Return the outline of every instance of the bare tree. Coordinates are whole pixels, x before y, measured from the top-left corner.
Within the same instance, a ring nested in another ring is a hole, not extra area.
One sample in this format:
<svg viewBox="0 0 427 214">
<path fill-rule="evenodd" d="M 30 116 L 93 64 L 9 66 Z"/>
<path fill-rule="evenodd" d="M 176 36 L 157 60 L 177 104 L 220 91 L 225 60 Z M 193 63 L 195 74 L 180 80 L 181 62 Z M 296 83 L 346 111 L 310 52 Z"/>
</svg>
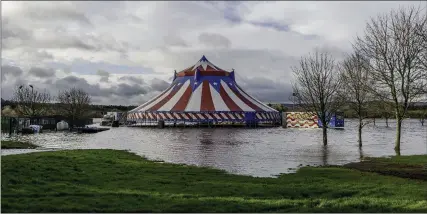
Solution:
<svg viewBox="0 0 427 214">
<path fill-rule="evenodd" d="M 301 58 L 300 65 L 292 68 L 295 76 L 295 81 L 293 84 L 294 95 L 295 95 L 301 107 L 308 111 L 315 112 L 322 123 L 323 135 L 323 144 L 327 146 L 327 130 L 331 118 L 330 113 L 334 112 L 338 109 L 337 91 L 340 86 L 339 72 L 336 68 L 336 63 L 329 53 L 316 50 L 315 53 Z"/>
<path fill-rule="evenodd" d="M 72 124 L 71 127 L 74 126 L 74 120 L 85 118 L 88 114 L 90 112 L 88 112 L 90 105 L 91 99 L 88 93 L 87 94 L 84 90 L 75 88 L 71 88 L 71 89 L 63 91 L 58 92 L 58 101 L 62 104 L 61 109 L 62 113 L 71 120 L 72 120 Z"/>
<path fill-rule="evenodd" d="M 356 52 L 346 57 L 343 62 L 339 64 L 340 72 L 340 77 L 343 84 L 338 93 L 341 98 L 348 106 L 352 110 L 356 113 L 359 121 L 358 128 L 358 137 L 359 147 L 362 147 L 362 131 L 363 127 L 369 123 L 368 119 L 368 112 L 369 104 L 372 99 L 370 86 L 372 81 L 369 74 L 369 61 L 360 54 Z"/>
<path fill-rule="evenodd" d="M 426 83 L 424 79 L 425 75 L 423 69 L 421 69 L 419 57 L 423 51 L 422 47 L 423 43 L 422 37 L 417 34 L 417 29 L 425 25 L 420 14 L 420 10 L 412 7 L 408 9 L 401 8 L 397 11 L 392 11 L 388 14 L 378 16 L 377 18 L 373 18 L 367 23 L 364 37 L 357 37 L 354 47 L 357 51 L 361 53 L 370 60 L 370 68 L 372 76 L 375 81 L 375 90 L 379 96 L 386 94 L 382 98 L 393 102 L 394 111 L 397 122 L 395 147 L 396 153 L 400 153 L 401 128 L 403 119 L 405 118 L 409 104 L 420 97 L 423 93 L 424 87 L 427 87 Z"/>
<path fill-rule="evenodd" d="M 49 93 L 45 91 L 43 93 L 33 89 L 35 88 L 31 85 L 28 86 L 20 86 L 15 89 L 14 94 L 12 99 L 17 105 L 15 110 L 18 114 L 18 115 L 30 117 L 41 116 L 47 113 L 49 109 L 49 104 L 51 100 L 51 97 Z"/>
<path fill-rule="evenodd" d="M 417 35 L 421 37 L 422 41 L 422 45 L 421 46 L 423 51 L 422 52 L 419 57 L 420 63 L 420 64 L 426 73 L 425 79 L 426 77 L 427 79 L 427 11 L 424 11 L 424 13 L 420 13 L 425 15 L 422 17 L 422 21 L 417 26 L 416 31 L 415 31 Z M 427 92 L 427 88 L 425 92 L 426 94 Z"/>
</svg>

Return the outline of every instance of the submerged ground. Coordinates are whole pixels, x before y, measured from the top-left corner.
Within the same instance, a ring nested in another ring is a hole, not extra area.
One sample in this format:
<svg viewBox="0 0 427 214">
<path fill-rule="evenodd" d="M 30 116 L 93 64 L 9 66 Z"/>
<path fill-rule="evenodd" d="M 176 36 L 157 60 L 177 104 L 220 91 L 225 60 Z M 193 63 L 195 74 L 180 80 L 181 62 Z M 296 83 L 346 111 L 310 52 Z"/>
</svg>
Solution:
<svg viewBox="0 0 427 214">
<path fill-rule="evenodd" d="M 427 175 L 426 171 L 427 155 L 395 157 L 391 159 L 377 158 L 341 167 L 307 167 L 299 169 L 297 173 L 283 175 L 278 178 L 260 178 L 229 174 L 223 171 L 213 169 L 151 161 L 126 151 L 108 150 L 70 150 L 3 156 L 1 165 L 2 173 L 2 212 L 427 212 Z"/>
<path fill-rule="evenodd" d="M 3 141 L 2 139 L 1 144 L 1 149 L 33 149 L 38 147 L 38 146 L 27 142 L 13 141 L 7 140 Z"/>
</svg>

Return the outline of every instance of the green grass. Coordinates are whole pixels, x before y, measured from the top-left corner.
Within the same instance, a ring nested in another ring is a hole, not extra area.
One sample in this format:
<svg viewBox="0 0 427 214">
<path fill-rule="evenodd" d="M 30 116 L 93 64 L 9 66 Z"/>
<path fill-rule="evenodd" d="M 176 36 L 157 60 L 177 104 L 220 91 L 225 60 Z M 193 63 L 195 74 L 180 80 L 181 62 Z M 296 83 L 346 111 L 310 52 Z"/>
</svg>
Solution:
<svg viewBox="0 0 427 214">
<path fill-rule="evenodd" d="M 27 142 L 13 141 L 3 141 L 2 139 L 1 144 L 1 149 L 33 149 L 38 147 L 38 146 Z"/>
<path fill-rule="evenodd" d="M 427 212 L 427 181 L 401 178 L 393 176 L 387 176 L 340 167 L 307 167 L 299 169 L 296 174 L 288 174 L 275 178 L 257 178 L 248 176 L 232 175 L 220 170 L 150 161 L 131 153 L 113 150 L 67 150 L 6 156 L 2 156 L 2 178 L 1 207 L 3 212 Z M 425 157 L 418 157 L 422 162 Z"/>
</svg>

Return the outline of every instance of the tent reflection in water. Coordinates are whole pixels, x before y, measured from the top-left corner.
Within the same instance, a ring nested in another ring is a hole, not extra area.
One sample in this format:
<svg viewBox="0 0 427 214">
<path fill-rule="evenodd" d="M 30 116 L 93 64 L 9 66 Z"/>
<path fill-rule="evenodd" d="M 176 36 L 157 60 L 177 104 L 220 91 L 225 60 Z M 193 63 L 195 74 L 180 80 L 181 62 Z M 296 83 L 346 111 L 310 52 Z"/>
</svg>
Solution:
<svg viewBox="0 0 427 214">
<path fill-rule="evenodd" d="M 155 125 L 161 124 L 170 125 L 174 124 L 199 125 L 204 125 L 213 126 L 226 124 L 236 126 L 242 125 L 249 126 L 257 126 L 262 125 L 275 126 L 280 125 L 281 119 L 281 114 L 276 110 L 264 104 L 248 94 L 236 83 L 234 70 L 230 72 L 222 69 L 214 65 L 204 56 L 196 64 L 179 72 L 175 72 L 173 81 L 167 89 L 147 102 L 128 112 L 128 124 L 136 126 L 141 125 Z"/>
</svg>

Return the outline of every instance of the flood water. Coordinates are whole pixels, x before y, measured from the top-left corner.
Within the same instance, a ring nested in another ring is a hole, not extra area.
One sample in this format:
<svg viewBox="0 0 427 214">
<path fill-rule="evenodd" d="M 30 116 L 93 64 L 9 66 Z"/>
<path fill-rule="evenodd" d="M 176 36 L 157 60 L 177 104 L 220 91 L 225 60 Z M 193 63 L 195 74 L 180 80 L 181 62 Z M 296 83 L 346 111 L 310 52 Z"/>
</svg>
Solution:
<svg viewBox="0 0 427 214">
<path fill-rule="evenodd" d="M 357 140 L 356 120 L 346 120 L 345 129 L 341 130 L 329 129 L 328 134 L 329 142 L 327 147 L 323 146 L 321 129 L 285 129 L 280 127 L 274 128 L 249 129 L 241 128 L 168 128 L 164 129 L 119 127 L 95 134 L 76 134 L 64 132 L 35 134 L 20 137 L 42 147 L 38 151 L 57 149 L 90 149 L 103 148 L 127 150 L 150 159 L 163 160 L 167 162 L 191 164 L 202 166 L 209 166 L 225 170 L 231 173 L 265 177 L 275 176 L 281 173 L 293 172 L 296 167 L 309 165 L 342 164 L 360 160 L 360 156 L 386 156 L 395 155 L 394 149 L 395 125 L 394 121 L 390 121 L 390 127 L 386 127 L 384 120 L 377 120 L 376 126 L 368 125 L 364 128 L 363 139 L 363 149 L 359 150 Z M 404 120 L 402 134 L 401 155 L 420 154 L 427 154 L 427 126 L 422 127 L 419 120 Z M 29 152 L 26 150 L 2 150 L 3 155 Z"/>
</svg>

